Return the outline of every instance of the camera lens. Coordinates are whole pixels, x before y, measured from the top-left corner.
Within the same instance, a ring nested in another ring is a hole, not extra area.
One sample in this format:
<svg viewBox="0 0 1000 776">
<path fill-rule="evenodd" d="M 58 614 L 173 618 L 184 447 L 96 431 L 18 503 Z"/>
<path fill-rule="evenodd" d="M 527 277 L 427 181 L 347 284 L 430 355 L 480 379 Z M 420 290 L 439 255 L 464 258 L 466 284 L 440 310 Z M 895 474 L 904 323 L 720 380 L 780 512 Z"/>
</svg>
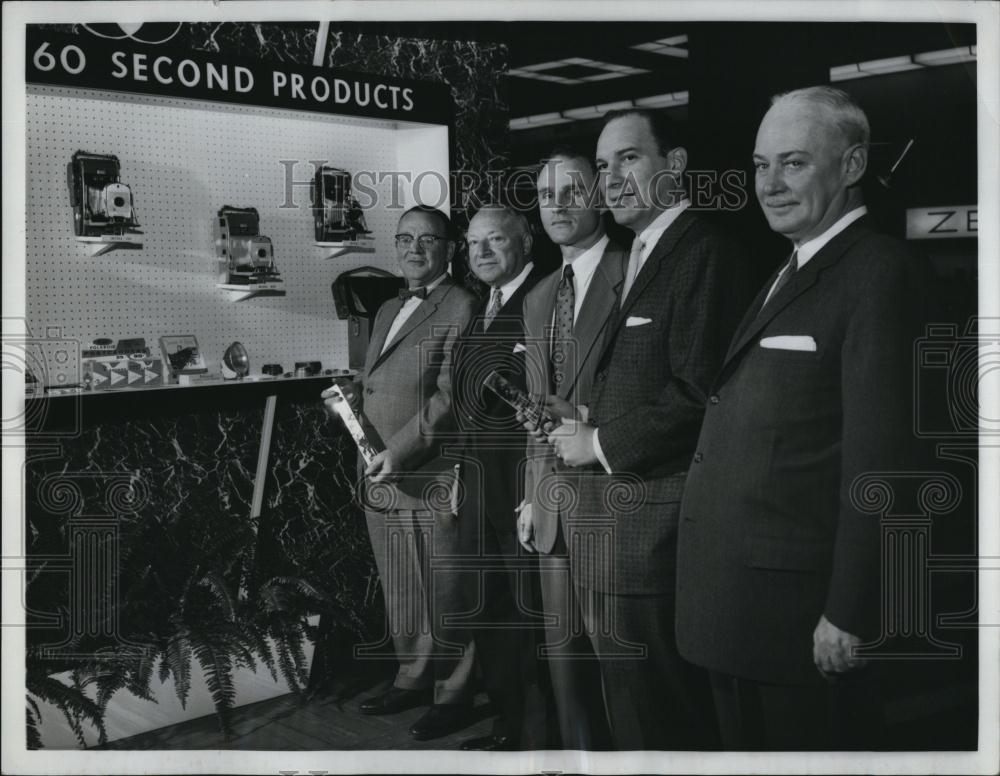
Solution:
<svg viewBox="0 0 1000 776">
<path fill-rule="evenodd" d="M 262 259 L 266 258 L 267 254 L 267 250 L 262 248 L 257 251 L 258 258 Z"/>
<path fill-rule="evenodd" d="M 124 207 L 125 203 L 125 199 L 121 196 L 117 196 L 113 199 L 115 207 Z"/>
</svg>

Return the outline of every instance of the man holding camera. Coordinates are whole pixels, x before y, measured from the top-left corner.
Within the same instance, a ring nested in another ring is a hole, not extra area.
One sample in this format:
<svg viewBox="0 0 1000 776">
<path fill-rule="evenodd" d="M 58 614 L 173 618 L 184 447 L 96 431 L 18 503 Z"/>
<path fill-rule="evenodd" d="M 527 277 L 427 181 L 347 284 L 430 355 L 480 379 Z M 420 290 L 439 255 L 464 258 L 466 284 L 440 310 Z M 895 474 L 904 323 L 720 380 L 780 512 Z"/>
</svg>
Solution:
<svg viewBox="0 0 1000 776">
<path fill-rule="evenodd" d="M 432 702 L 431 708 L 409 731 L 418 740 L 434 738 L 467 725 L 474 651 L 468 630 L 443 627 L 445 614 L 469 611 L 473 591 L 465 590 L 448 571 L 430 578 L 431 560 L 457 554 L 460 546 L 458 523 L 451 506 L 456 463 L 441 456 L 441 437 L 456 430 L 452 402 L 452 364 L 456 340 L 472 319 L 476 298 L 455 283 L 446 272 L 457 243 L 450 220 L 442 212 L 420 205 L 405 211 L 398 224 L 396 240 L 397 258 L 408 287 L 383 305 L 377 313 L 364 369 L 351 386 L 342 387 L 353 407 L 363 408 L 369 436 L 379 438 L 385 446 L 363 470 L 362 492 L 368 530 L 380 578 L 399 668 L 391 689 L 362 703 L 360 711 L 367 714 L 389 714 Z M 329 390 L 322 395 L 331 404 L 336 401 Z"/>
</svg>

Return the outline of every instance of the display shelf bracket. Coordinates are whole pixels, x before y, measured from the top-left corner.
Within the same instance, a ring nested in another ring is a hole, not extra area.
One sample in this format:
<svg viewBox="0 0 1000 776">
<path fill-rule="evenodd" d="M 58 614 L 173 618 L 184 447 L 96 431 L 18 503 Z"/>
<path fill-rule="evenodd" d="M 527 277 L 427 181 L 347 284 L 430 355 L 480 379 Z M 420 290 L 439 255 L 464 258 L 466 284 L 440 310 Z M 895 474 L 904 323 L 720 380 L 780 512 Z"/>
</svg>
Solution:
<svg viewBox="0 0 1000 776">
<path fill-rule="evenodd" d="M 238 284 L 216 283 L 216 288 L 224 291 L 227 297 L 229 302 L 237 302 L 255 297 L 274 296 L 286 296 L 286 291 L 280 284 L 261 284 L 250 286 Z"/>
<path fill-rule="evenodd" d="M 374 239 L 369 238 L 367 239 L 361 239 L 330 242 L 318 242 L 314 243 L 315 247 L 322 249 L 323 254 L 322 258 L 329 260 L 350 253 L 375 253 Z"/>
<path fill-rule="evenodd" d="M 118 249 L 134 250 L 143 248 L 142 233 L 135 234 L 121 235 L 79 236 L 75 238 L 77 242 L 92 247 L 91 258 L 97 257 Z"/>
</svg>

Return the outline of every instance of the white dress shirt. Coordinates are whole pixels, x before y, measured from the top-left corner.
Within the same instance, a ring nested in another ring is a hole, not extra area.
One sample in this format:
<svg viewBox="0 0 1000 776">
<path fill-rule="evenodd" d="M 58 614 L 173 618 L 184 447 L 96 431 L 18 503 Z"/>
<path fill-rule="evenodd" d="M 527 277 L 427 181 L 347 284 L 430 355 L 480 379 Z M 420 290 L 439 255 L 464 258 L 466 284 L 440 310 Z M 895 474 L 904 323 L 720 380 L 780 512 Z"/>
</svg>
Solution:
<svg viewBox="0 0 1000 776">
<path fill-rule="evenodd" d="M 525 281 L 532 270 L 534 265 L 532 261 L 528 261 L 520 273 L 513 279 L 499 288 L 501 295 L 501 307 L 507 303 Z M 491 287 L 491 298 L 494 290 Z"/>
<path fill-rule="evenodd" d="M 604 235 L 592 246 L 571 261 L 564 259 L 559 271 L 561 277 L 567 265 L 571 265 L 573 269 L 575 298 L 574 303 L 574 325 L 578 318 L 585 298 L 592 280 L 609 242 L 609 235 Z M 550 323 L 554 326 L 555 316 L 554 308 Z"/>
<path fill-rule="evenodd" d="M 424 300 L 414 296 L 405 300 L 393 321 L 382 347 L 380 354 L 384 353 L 386 349 L 392 342 L 396 335 L 416 309 Z M 425 286 L 428 294 L 432 291 L 447 277 L 448 273 L 444 272 L 433 281 Z"/>
<path fill-rule="evenodd" d="M 863 205 L 850 211 L 839 219 L 824 232 L 818 236 L 802 243 L 794 243 L 796 254 L 796 271 L 801 268 L 817 254 L 820 250 L 849 225 L 868 213 L 867 207 Z M 781 278 L 780 272 L 765 298 L 765 305 L 770 299 L 776 286 Z"/>
<path fill-rule="evenodd" d="M 663 234 L 674 222 L 679 215 L 691 205 L 690 200 L 685 198 L 678 204 L 663 211 L 644 229 L 635 238 L 644 244 L 640 256 L 640 262 L 636 272 L 637 276 L 659 241 Z M 598 430 L 592 437 L 595 456 L 609 475 L 613 473 L 609 463 L 600 445 Z M 585 422 L 589 413 L 583 412 Z"/>
</svg>

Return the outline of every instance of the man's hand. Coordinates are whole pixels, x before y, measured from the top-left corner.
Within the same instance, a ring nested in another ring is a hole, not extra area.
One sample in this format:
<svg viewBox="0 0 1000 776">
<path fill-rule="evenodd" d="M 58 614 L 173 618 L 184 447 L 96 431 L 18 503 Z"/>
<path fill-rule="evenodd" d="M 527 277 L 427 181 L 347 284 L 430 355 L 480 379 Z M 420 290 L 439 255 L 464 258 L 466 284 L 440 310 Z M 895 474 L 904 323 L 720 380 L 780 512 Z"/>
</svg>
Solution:
<svg viewBox="0 0 1000 776">
<path fill-rule="evenodd" d="M 567 466 L 578 467 L 599 462 L 594 450 L 593 438 L 596 431 L 594 427 L 574 419 L 566 419 L 557 427 L 550 432 L 547 439 L 554 449 L 557 455 Z"/>
<path fill-rule="evenodd" d="M 534 543 L 534 531 L 532 513 L 532 504 L 522 501 L 515 511 L 519 515 L 517 521 L 517 533 L 519 542 L 524 549 L 529 552 L 536 552 L 537 549 Z"/>
<path fill-rule="evenodd" d="M 814 631 L 813 637 L 814 645 L 814 663 L 822 675 L 828 679 L 835 679 L 837 675 L 847 673 L 861 668 L 867 665 L 867 661 L 852 655 L 852 648 L 862 643 L 860 638 L 841 629 L 831 623 L 823 614 Z"/>
<path fill-rule="evenodd" d="M 356 412 L 360 409 L 361 400 L 355 389 L 354 383 L 350 381 L 346 381 L 337 383 L 352 410 Z M 336 415 L 335 404 L 341 400 L 334 392 L 334 387 L 332 386 L 322 392 L 321 396 L 328 410 L 331 414 Z"/>
<path fill-rule="evenodd" d="M 394 478 L 396 474 L 395 465 L 388 450 L 384 450 L 376 455 L 372 461 L 366 468 L 364 474 L 371 478 L 371 483 L 379 483 L 388 481 Z"/>
<path fill-rule="evenodd" d="M 552 422 L 544 423 L 538 426 L 519 410 L 516 414 L 516 418 L 535 440 L 536 442 L 543 443 L 547 441 L 547 434 L 556 426 Z"/>
</svg>

